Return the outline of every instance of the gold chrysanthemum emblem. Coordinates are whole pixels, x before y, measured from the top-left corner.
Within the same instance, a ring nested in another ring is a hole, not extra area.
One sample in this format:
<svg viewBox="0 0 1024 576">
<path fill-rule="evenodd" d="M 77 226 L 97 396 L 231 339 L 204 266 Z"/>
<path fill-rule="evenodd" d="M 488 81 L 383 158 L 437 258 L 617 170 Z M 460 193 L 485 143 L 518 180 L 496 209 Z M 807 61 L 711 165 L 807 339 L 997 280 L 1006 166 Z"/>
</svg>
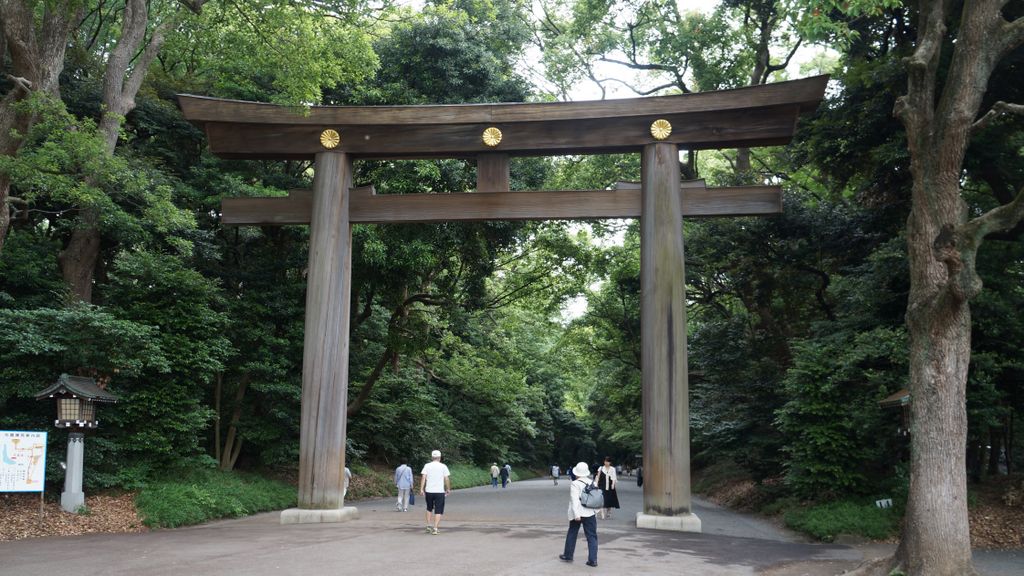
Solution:
<svg viewBox="0 0 1024 576">
<path fill-rule="evenodd" d="M 665 140 L 672 133 L 672 126 L 666 119 L 658 119 L 653 122 L 650 127 L 651 136 L 658 140 Z"/>
<path fill-rule="evenodd" d="M 340 143 L 340 135 L 336 130 L 330 129 L 325 129 L 320 136 L 320 141 L 323 147 L 327 149 L 335 149 Z"/>
<path fill-rule="evenodd" d="M 482 134 L 482 139 L 485 145 L 492 147 L 498 146 L 502 139 L 502 133 L 497 127 L 487 127 Z"/>
</svg>

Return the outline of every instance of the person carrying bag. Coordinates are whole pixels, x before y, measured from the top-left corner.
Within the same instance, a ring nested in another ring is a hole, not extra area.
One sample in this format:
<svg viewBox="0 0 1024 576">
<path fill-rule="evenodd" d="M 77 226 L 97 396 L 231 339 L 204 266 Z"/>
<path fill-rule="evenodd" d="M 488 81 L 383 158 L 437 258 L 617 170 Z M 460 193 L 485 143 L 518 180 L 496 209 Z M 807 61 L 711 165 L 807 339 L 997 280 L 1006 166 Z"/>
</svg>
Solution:
<svg viewBox="0 0 1024 576">
<path fill-rule="evenodd" d="M 570 483 L 570 501 L 568 511 L 569 526 L 566 536 L 563 554 L 559 555 L 560 559 L 566 562 L 572 562 L 580 526 L 584 531 L 588 546 L 588 558 L 586 565 L 596 568 L 598 547 L 596 509 L 589 506 L 603 507 L 603 495 L 600 489 L 592 484 L 588 465 L 584 462 L 580 462 L 571 470 L 577 479 Z M 585 497 L 587 501 L 587 506 L 583 502 Z"/>
</svg>

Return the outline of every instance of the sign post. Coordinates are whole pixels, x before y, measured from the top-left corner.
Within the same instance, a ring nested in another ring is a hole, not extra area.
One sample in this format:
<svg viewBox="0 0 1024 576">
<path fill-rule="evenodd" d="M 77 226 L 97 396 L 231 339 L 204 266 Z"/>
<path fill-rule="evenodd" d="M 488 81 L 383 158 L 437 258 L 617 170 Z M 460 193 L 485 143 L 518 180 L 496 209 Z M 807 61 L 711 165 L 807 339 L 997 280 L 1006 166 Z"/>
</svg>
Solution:
<svg viewBox="0 0 1024 576">
<path fill-rule="evenodd" d="M 40 492 L 40 521 L 44 512 L 43 499 L 44 494 L 47 439 L 47 431 L 12 431 L 0 430 L 0 492 Z"/>
</svg>

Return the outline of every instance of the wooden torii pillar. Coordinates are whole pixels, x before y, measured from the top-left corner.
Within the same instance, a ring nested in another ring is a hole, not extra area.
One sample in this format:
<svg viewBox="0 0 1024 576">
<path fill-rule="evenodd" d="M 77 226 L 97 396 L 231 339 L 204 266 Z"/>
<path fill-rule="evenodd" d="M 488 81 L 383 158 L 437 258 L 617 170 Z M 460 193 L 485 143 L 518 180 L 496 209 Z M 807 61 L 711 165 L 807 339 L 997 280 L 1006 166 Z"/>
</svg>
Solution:
<svg viewBox="0 0 1024 576">
<path fill-rule="evenodd" d="M 637 527 L 700 532 L 700 521 L 691 510 L 685 294 L 682 217 L 769 215 L 781 212 L 781 189 L 770 185 L 709 189 L 700 181 L 680 183 L 678 150 L 783 145 L 791 139 L 798 116 L 817 108 L 829 78 L 820 77 L 720 92 L 592 102 L 360 107 L 313 107 L 305 116 L 275 105 L 179 95 L 185 117 L 205 129 L 212 152 L 224 158 L 315 160 L 313 191 L 292 191 L 284 197 L 224 199 L 221 222 L 227 225 L 311 225 L 302 386 L 299 507 L 282 513 L 281 523 L 337 522 L 359 515 L 343 501 L 348 369 L 352 223 L 628 218 L 641 219 L 641 289 L 644 486 L 644 510 L 637 515 Z M 509 157 L 514 156 L 641 152 L 641 185 L 623 183 L 610 190 L 558 191 L 509 191 Z M 476 193 L 376 195 L 372 187 L 351 188 L 353 160 L 411 158 L 469 158 L 478 161 Z"/>
</svg>

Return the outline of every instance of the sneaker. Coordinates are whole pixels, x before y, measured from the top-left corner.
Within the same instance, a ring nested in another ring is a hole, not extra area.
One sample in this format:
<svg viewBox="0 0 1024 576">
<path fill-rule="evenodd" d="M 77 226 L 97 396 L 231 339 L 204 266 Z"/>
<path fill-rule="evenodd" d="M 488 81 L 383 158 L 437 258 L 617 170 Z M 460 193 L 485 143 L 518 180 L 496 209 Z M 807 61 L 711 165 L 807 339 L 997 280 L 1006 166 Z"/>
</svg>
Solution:
<svg viewBox="0 0 1024 576">
<path fill-rule="evenodd" d="M 439 534 L 439 530 L 435 528 L 436 529 L 432 529 L 432 535 L 437 535 Z"/>
<path fill-rule="evenodd" d="M 401 511 L 405 512 L 408 512 L 408 508 L 405 508 Z"/>
<path fill-rule="evenodd" d="M 585 564 L 588 566 L 593 567 L 597 567 L 597 562 L 592 562 L 588 560 Z"/>
<path fill-rule="evenodd" d="M 433 529 L 432 527 L 428 526 L 426 528 L 426 532 L 428 533 L 432 533 Z"/>
<path fill-rule="evenodd" d="M 560 554 L 558 558 L 566 562 L 572 562 L 573 560 L 572 558 L 567 556 L 563 554 Z"/>
</svg>

